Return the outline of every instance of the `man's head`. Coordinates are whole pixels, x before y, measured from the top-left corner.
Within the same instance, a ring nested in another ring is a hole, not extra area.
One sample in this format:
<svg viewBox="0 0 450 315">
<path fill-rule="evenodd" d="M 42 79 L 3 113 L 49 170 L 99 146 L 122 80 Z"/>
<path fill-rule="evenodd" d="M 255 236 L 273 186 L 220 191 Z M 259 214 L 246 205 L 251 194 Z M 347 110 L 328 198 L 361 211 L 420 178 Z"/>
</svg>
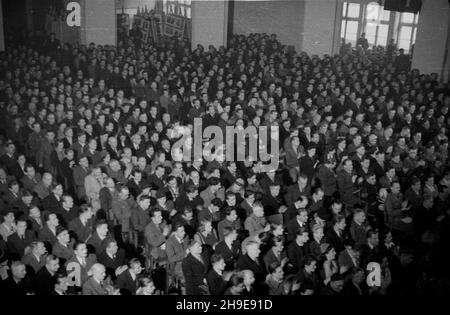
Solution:
<svg viewBox="0 0 450 315">
<path fill-rule="evenodd" d="M 26 275 L 26 266 L 20 261 L 16 261 L 11 264 L 11 273 L 14 279 L 19 281 L 24 279 Z"/>
<path fill-rule="evenodd" d="M 297 212 L 297 220 L 303 223 L 303 224 L 307 224 L 306 223 L 308 219 L 308 213 L 306 209 L 302 208 L 300 208 Z"/>
<path fill-rule="evenodd" d="M 256 242 L 252 241 L 250 241 L 246 246 L 247 253 L 250 258 L 254 260 L 256 260 L 259 256 L 261 252 L 260 248 L 260 244 Z"/>
<path fill-rule="evenodd" d="M 53 179 L 52 174 L 48 173 L 44 173 L 42 178 L 42 182 L 43 182 L 45 186 L 50 187 L 52 184 Z"/>
<path fill-rule="evenodd" d="M 179 223 L 175 224 L 174 228 L 173 228 L 175 236 L 180 239 L 183 239 L 185 236 L 186 235 L 184 225 L 180 224 L 182 223 Z"/>
<path fill-rule="evenodd" d="M 53 280 L 54 286 L 55 291 L 57 291 L 65 293 L 68 289 L 69 285 L 69 281 L 67 275 L 68 274 L 58 272 L 53 276 Z"/>
<path fill-rule="evenodd" d="M 211 257 L 211 264 L 214 269 L 220 272 L 222 272 L 225 268 L 226 265 L 223 257 L 219 254 L 213 254 Z"/>
<path fill-rule="evenodd" d="M 34 242 L 30 245 L 32 253 L 36 256 L 40 257 L 41 256 L 45 255 L 47 252 L 47 251 L 43 242 L 41 242 L 37 241 L 39 242 Z"/>
<path fill-rule="evenodd" d="M 87 246 L 86 243 L 80 242 L 79 242 L 74 245 L 74 252 L 76 256 L 82 258 L 86 258 L 88 254 Z"/>
<path fill-rule="evenodd" d="M 51 254 L 46 257 L 46 265 L 45 265 L 47 269 L 51 274 L 55 274 L 58 270 L 60 266 L 59 263 L 59 258 L 54 255 Z"/>
<path fill-rule="evenodd" d="M 99 281 L 99 282 L 104 280 L 106 276 L 106 270 L 104 266 L 101 264 L 97 263 L 93 265 L 89 271 L 89 273 L 95 280 Z"/>
<path fill-rule="evenodd" d="M 256 217 L 260 218 L 264 217 L 264 209 L 263 205 L 259 202 L 255 202 L 253 205 L 253 213 Z"/>
<path fill-rule="evenodd" d="M 375 247 L 376 246 L 378 245 L 379 241 L 379 234 L 377 230 L 369 229 L 371 230 L 368 230 L 366 235 L 367 241 L 367 243 Z"/>
<path fill-rule="evenodd" d="M 54 229 L 59 225 L 59 221 L 57 215 L 53 213 L 45 212 L 43 218 L 46 223 L 50 228 Z"/>
<path fill-rule="evenodd" d="M 309 236 L 308 231 L 306 228 L 302 227 L 300 228 L 299 228 L 296 234 L 296 242 L 299 244 L 303 245 L 307 243 L 309 239 Z"/>
<path fill-rule="evenodd" d="M 104 220 L 98 220 L 96 223 L 96 231 L 101 238 L 105 238 L 107 236 L 108 232 L 108 225 L 106 221 Z"/>
<path fill-rule="evenodd" d="M 355 222 L 360 225 L 364 223 L 366 219 L 366 215 L 363 209 L 358 209 L 358 208 L 354 210 L 353 217 L 354 222 Z"/>
<path fill-rule="evenodd" d="M 64 228 L 58 228 L 56 233 L 58 241 L 62 244 L 67 245 L 70 241 L 70 235 L 68 230 Z"/>
<path fill-rule="evenodd" d="M 244 280 L 244 284 L 248 287 L 250 287 L 254 284 L 255 280 L 255 279 L 253 271 L 247 269 L 242 271 L 242 275 Z"/>
<path fill-rule="evenodd" d="M 201 255 L 202 251 L 202 245 L 198 242 L 194 240 L 189 243 L 189 251 L 192 255 L 197 256 Z"/>
<path fill-rule="evenodd" d="M 305 271 L 309 274 L 314 273 L 316 269 L 317 260 L 311 255 L 307 255 L 309 256 L 306 256 L 303 263 L 304 263 L 304 267 Z"/>
<path fill-rule="evenodd" d="M 134 273 L 135 275 L 139 275 L 142 271 L 143 269 L 140 260 L 137 258 L 132 258 L 129 262 L 128 264 L 130 272 Z"/>
</svg>

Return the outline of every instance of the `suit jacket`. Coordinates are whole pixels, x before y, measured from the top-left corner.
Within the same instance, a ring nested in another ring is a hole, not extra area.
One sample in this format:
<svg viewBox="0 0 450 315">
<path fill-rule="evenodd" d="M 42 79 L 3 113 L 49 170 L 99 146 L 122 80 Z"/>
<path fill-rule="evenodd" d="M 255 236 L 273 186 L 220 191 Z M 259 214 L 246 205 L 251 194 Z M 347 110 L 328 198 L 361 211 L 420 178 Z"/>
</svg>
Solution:
<svg viewBox="0 0 450 315">
<path fill-rule="evenodd" d="M 20 180 L 24 188 L 30 191 L 34 191 L 35 186 L 41 181 L 41 176 L 37 172 L 34 178 L 35 179 L 31 179 L 27 176 L 22 177 L 21 180 Z"/>
<path fill-rule="evenodd" d="M 4 194 L 3 194 L 2 198 L 6 206 L 8 206 L 9 208 L 13 207 L 11 206 L 20 199 L 20 197 L 19 195 L 15 195 L 8 189 L 6 193 Z"/>
<path fill-rule="evenodd" d="M 57 214 L 60 224 L 65 227 L 68 227 L 69 223 L 73 220 L 77 219 L 78 215 L 78 208 L 75 206 L 73 207 L 69 210 L 67 210 L 61 206 L 62 207 L 58 207 L 57 212 L 54 212 Z"/>
<path fill-rule="evenodd" d="M 9 236 L 7 240 L 8 251 L 11 258 L 11 256 L 15 256 L 17 260 L 19 260 L 24 256 L 24 252 L 25 248 L 31 244 L 32 242 L 36 240 L 36 238 L 33 232 L 31 231 L 26 231 L 24 240 L 20 239 L 17 233 L 17 232 Z"/>
<path fill-rule="evenodd" d="M 281 253 L 278 257 L 276 256 L 272 249 L 271 249 L 264 255 L 263 259 L 266 270 L 269 270 L 269 266 L 273 263 L 281 264 L 282 260 L 286 257 L 286 254 L 283 250 Z"/>
<path fill-rule="evenodd" d="M 135 205 L 137 206 L 131 207 L 131 229 L 135 231 L 143 232 L 148 224 L 151 222 L 150 215 L 149 217 L 148 211 L 144 211 L 139 205 Z"/>
<path fill-rule="evenodd" d="M 345 249 L 344 244 L 344 234 L 342 231 L 340 236 L 339 237 L 333 228 L 330 228 L 326 234 L 326 236 L 327 242 L 333 246 L 337 254 L 338 254 Z"/>
<path fill-rule="evenodd" d="M 91 277 L 83 284 L 82 289 L 82 295 L 108 295 L 108 293 L 104 286 L 100 284 L 92 277 Z"/>
<path fill-rule="evenodd" d="M 169 262 L 170 263 L 175 265 L 181 263 L 181 262 L 186 256 L 186 250 L 188 247 L 188 240 L 186 236 L 181 244 L 175 236 L 176 235 L 171 235 L 168 239 L 166 243 L 166 250 Z"/>
<path fill-rule="evenodd" d="M 303 266 L 303 260 L 306 256 L 308 253 L 308 247 L 305 243 L 303 246 L 299 246 L 296 241 L 293 241 L 288 247 L 288 252 L 289 262 L 295 267 L 299 269 Z"/>
<path fill-rule="evenodd" d="M 36 193 L 40 200 L 42 200 L 49 195 L 50 195 L 51 192 L 50 187 L 46 187 L 42 181 L 41 181 L 34 187 L 33 191 Z"/>
<path fill-rule="evenodd" d="M 49 195 L 42 200 L 42 204 L 43 210 L 46 210 L 56 214 L 61 211 L 62 205 L 61 201 L 59 201 L 53 193 L 50 193 Z"/>
<path fill-rule="evenodd" d="M 116 284 L 118 288 L 122 289 L 121 290 L 121 292 L 125 293 L 122 295 L 135 295 L 138 287 L 138 280 L 137 276 L 135 280 L 134 281 L 129 270 L 125 270 L 127 271 L 122 272 L 117 278 Z"/>
<path fill-rule="evenodd" d="M 38 295 L 46 296 L 50 295 L 53 291 L 54 290 L 53 277 L 48 270 L 46 266 L 43 266 L 36 275 L 35 282 L 35 294 Z"/>
<path fill-rule="evenodd" d="M 58 257 L 62 260 L 64 260 L 59 264 L 62 265 L 71 258 L 74 254 L 73 247 L 72 249 L 73 244 L 69 243 L 67 247 L 62 245 L 59 241 L 58 241 L 53 244 L 52 249 L 52 254 Z"/>
<path fill-rule="evenodd" d="M 27 288 L 25 284 L 24 280 L 23 280 L 18 283 L 16 283 L 14 279 L 12 277 L 8 277 L 7 279 L 0 283 L 0 292 L 7 296 L 25 296 L 27 293 Z"/>
<path fill-rule="evenodd" d="M 82 166 L 78 165 L 73 168 L 73 175 L 76 191 L 78 198 L 83 199 L 81 198 L 86 198 L 85 185 L 84 186 L 86 175 L 87 177 L 89 173 L 89 169 L 84 169 Z"/>
<path fill-rule="evenodd" d="M 156 259 L 166 257 L 166 253 L 159 247 L 166 242 L 166 239 L 162 232 L 162 230 L 159 226 L 155 225 L 152 221 L 146 227 L 144 232 L 147 245 L 150 247 L 150 253 L 152 257 Z"/>
<path fill-rule="evenodd" d="M 29 216 L 28 215 L 27 220 L 28 229 L 34 233 L 35 237 L 37 237 L 39 233 L 39 231 L 44 227 L 44 223 L 43 221 L 41 226 L 34 218 L 33 218 Z"/>
<path fill-rule="evenodd" d="M 243 255 L 241 254 L 236 264 L 236 269 L 241 271 L 244 270 L 248 269 L 252 271 L 253 271 L 256 282 L 257 283 L 261 283 L 265 281 L 266 272 L 264 266 L 260 261 L 256 262 L 250 258 L 247 254 Z"/>
<path fill-rule="evenodd" d="M 327 196 L 332 196 L 336 191 L 337 187 L 336 180 L 336 176 L 334 172 L 324 165 L 321 165 L 317 173 L 317 177 L 319 178 L 321 186 L 326 197 Z"/>
<path fill-rule="evenodd" d="M 105 249 L 98 257 L 98 261 L 105 266 L 107 276 L 110 276 L 113 281 L 117 278 L 115 274 L 115 270 L 119 267 L 125 265 L 126 265 L 125 251 L 123 249 L 119 249 L 114 258 L 114 259 L 109 256 L 106 252 Z"/>
<path fill-rule="evenodd" d="M 68 229 L 74 233 L 78 241 L 85 242 L 89 238 L 92 233 L 93 228 L 92 227 L 92 220 L 88 220 L 86 224 L 87 225 L 83 225 L 79 217 L 70 222 L 68 226 Z"/>
<path fill-rule="evenodd" d="M 301 195 L 308 197 L 308 198 L 311 196 L 310 191 L 311 188 L 308 184 L 301 192 L 297 183 L 296 184 L 289 186 L 285 195 L 285 199 L 287 207 L 288 206 L 293 205 L 298 199 Z"/>
<path fill-rule="evenodd" d="M 65 265 L 67 273 L 68 272 L 69 273 L 73 271 L 73 269 L 68 269 L 68 265 L 72 263 L 74 263 L 78 265 L 80 269 L 80 278 L 81 284 L 80 282 L 80 287 L 83 287 L 83 285 L 89 278 L 88 273 L 92 266 L 96 263 L 97 263 L 97 259 L 95 255 L 93 254 L 89 254 L 86 258 L 86 262 L 85 266 L 82 266 L 75 255 L 71 256 L 73 257 L 67 261 Z"/>
<path fill-rule="evenodd" d="M 108 236 L 104 238 L 106 239 L 101 240 L 97 232 L 98 231 L 94 231 L 86 242 L 88 247 L 89 252 L 96 255 L 97 256 L 101 254 L 106 248 L 106 243 L 109 239 Z"/>
<path fill-rule="evenodd" d="M 222 276 L 218 274 L 215 270 L 211 268 L 206 277 L 207 282 L 211 295 L 223 295 L 228 286 L 228 282 L 224 280 Z"/>
<path fill-rule="evenodd" d="M 215 247 L 215 252 L 216 254 L 220 254 L 224 259 L 227 266 L 226 270 L 234 269 L 234 265 L 241 251 L 241 246 L 240 242 L 237 240 L 233 242 L 231 249 L 228 246 L 225 242 L 226 241 L 220 241 Z"/>
<path fill-rule="evenodd" d="M 300 229 L 300 225 L 298 222 L 297 217 L 295 217 L 289 221 L 286 228 L 287 230 L 287 241 L 290 242 L 295 240 L 297 231 Z M 304 223 L 303 227 L 308 228 L 308 225 Z"/>
<path fill-rule="evenodd" d="M 26 265 L 30 266 L 34 271 L 34 274 L 38 273 L 38 272 L 45 264 L 45 256 L 42 256 L 39 262 L 33 253 L 29 252 L 31 253 L 29 253 L 22 257 L 22 262 Z"/>
<path fill-rule="evenodd" d="M 44 227 L 39 231 L 38 238 L 41 242 L 42 241 L 48 246 L 49 252 L 51 252 L 51 248 L 54 243 L 57 242 L 57 239 L 55 234 L 51 231 L 47 225 L 48 224 L 44 224 Z"/>
<path fill-rule="evenodd" d="M 185 278 L 186 288 L 186 295 L 200 295 L 204 292 L 199 287 L 204 284 L 204 280 L 208 269 L 208 263 L 203 257 L 203 263 L 196 259 L 192 254 L 188 254 L 182 261 L 182 271 Z"/>
</svg>

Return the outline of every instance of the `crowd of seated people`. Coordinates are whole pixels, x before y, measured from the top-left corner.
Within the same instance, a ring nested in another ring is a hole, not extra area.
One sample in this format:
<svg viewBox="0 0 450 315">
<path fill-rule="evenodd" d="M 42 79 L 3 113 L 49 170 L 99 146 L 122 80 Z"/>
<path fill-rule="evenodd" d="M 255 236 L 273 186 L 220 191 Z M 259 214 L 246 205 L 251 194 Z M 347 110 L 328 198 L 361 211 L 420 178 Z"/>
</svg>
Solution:
<svg viewBox="0 0 450 315">
<path fill-rule="evenodd" d="M 448 86 L 440 82 L 437 75 L 395 68 L 395 60 L 374 50 L 344 50 L 336 56 L 308 56 L 279 43 L 275 34 L 233 35 L 227 46 L 190 49 L 186 43 L 171 39 L 136 47 L 132 41 L 114 46 L 58 44 L 54 36 L 37 40 L 32 32 L 7 43 L 6 52 L 0 53 L 0 277 L 0 291 L 7 295 L 154 295 L 158 294 L 239 295 L 407 295 L 444 293 L 449 283 L 448 255 L 450 230 L 450 174 L 448 150 L 450 93 Z M 280 164 L 272 169 L 264 161 L 211 159 L 180 160 L 172 150 L 175 143 L 193 131 L 199 117 L 203 126 L 246 128 L 278 127 L 278 139 Z"/>
</svg>

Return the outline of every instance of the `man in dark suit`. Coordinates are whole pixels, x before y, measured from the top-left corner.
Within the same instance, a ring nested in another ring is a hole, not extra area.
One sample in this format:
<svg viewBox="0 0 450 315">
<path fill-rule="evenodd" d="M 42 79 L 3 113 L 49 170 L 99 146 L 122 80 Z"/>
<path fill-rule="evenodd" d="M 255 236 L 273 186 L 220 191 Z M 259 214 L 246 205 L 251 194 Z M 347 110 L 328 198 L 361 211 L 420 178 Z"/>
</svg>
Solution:
<svg viewBox="0 0 450 315">
<path fill-rule="evenodd" d="M 300 174 L 297 183 L 291 186 L 289 186 L 286 192 L 285 197 L 286 205 L 289 206 L 291 205 L 301 197 L 299 196 L 305 196 L 309 198 L 311 196 L 310 192 L 311 188 L 309 184 L 308 183 L 308 176 L 304 174 Z"/>
<path fill-rule="evenodd" d="M 33 232 L 27 230 L 27 223 L 24 219 L 19 219 L 16 225 L 17 229 L 16 233 L 13 234 L 8 237 L 7 242 L 8 250 L 11 260 L 20 260 L 24 255 L 25 248 L 31 244 L 36 238 Z"/>
<path fill-rule="evenodd" d="M 291 242 L 295 240 L 297 236 L 297 231 L 301 228 L 307 228 L 308 213 L 306 209 L 302 208 L 300 208 L 297 212 L 297 213 L 296 217 L 290 220 L 287 224 L 287 242 Z"/>
<path fill-rule="evenodd" d="M 26 276 L 26 265 L 19 261 L 16 261 L 11 264 L 10 270 L 11 268 L 11 276 L 9 277 L 1 283 L 3 291 L 2 294 L 10 296 L 23 296 L 30 292 L 30 288 L 26 287 L 26 283 L 24 280 Z"/>
<path fill-rule="evenodd" d="M 202 245 L 195 241 L 192 241 L 189 245 L 189 253 L 183 260 L 181 266 L 184 277 L 187 295 L 204 295 L 209 293 L 205 286 L 206 282 L 205 277 L 209 267 L 209 262 L 206 256 L 202 256 Z"/>
<path fill-rule="evenodd" d="M 61 204 L 61 198 L 63 194 L 63 188 L 61 184 L 54 183 L 52 186 L 52 189 L 50 194 L 42 200 L 42 207 L 43 209 L 52 213 L 58 214 L 61 210 L 62 205 Z"/>
<path fill-rule="evenodd" d="M 57 242 L 56 232 L 57 228 L 59 225 L 59 221 L 56 214 L 52 213 L 46 212 L 43 217 L 45 223 L 44 226 L 39 232 L 38 236 L 39 240 L 43 241 L 48 249 L 49 252 L 51 252 L 52 246 L 55 242 Z"/>
<path fill-rule="evenodd" d="M 29 229 L 34 233 L 35 237 L 37 237 L 40 231 L 44 226 L 44 223 L 41 217 L 41 213 L 40 209 L 36 206 L 32 206 L 29 211 L 29 215 L 26 218 L 27 224 Z"/>
<path fill-rule="evenodd" d="M 79 213 L 77 208 L 74 204 L 73 198 L 69 195 L 63 195 L 61 198 L 61 207 L 58 207 L 55 212 L 58 216 L 61 225 L 65 226 L 63 227 L 68 227 L 69 223 L 77 218 Z"/>
<path fill-rule="evenodd" d="M 105 266 L 106 270 L 106 274 L 114 281 L 116 280 L 118 275 L 128 268 L 126 262 L 125 251 L 117 246 L 117 242 L 111 238 L 107 241 L 105 250 L 97 257 L 99 262 L 100 263 Z"/>
<path fill-rule="evenodd" d="M 89 252 L 94 254 L 97 256 L 101 254 L 106 248 L 109 236 L 108 225 L 106 221 L 104 220 L 98 220 L 95 225 L 95 230 L 88 239 L 86 243 L 87 243 L 88 248 Z"/>
<path fill-rule="evenodd" d="M 38 201 L 34 198 L 32 193 L 28 190 L 26 189 L 22 189 L 20 193 L 20 198 L 15 202 L 11 205 L 11 208 L 14 213 L 19 217 L 23 215 L 28 216 L 32 207 L 38 205 Z"/>
<path fill-rule="evenodd" d="M 141 263 L 138 258 L 134 258 L 130 260 L 128 266 L 130 267 L 126 271 L 122 272 L 117 278 L 116 285 L 120 289 L 121 295 L 135 295 L 138 287 L 138 283 L 137 278 L 142 271 Z"/>
<path fill-rule="evenodd" d="M 231 272 L 224 273 L 225 267 L 225 262 L 222 256 L 218 254 L 214 254 L 211 258 L 211 262 L 212 268 L 208 273 L 206 277 L 207 282 L 211 295 L 223 295 L 228 286 L 228 282 L 232 274 Z"/>
<path fill-rule="evenodd" d="M 61 265 L 64 265 L 67 260 L 68 260 L 74 255 L 73 250 L 73 245 L 71 242 L 69 233 L 67 229 L 60 227 L 58 227 L 56 232 L 57 238 L 57 242 L 55 242 L 52 246 L 52 254 L 58 257 L 61 261 Z"/>
<path fill-rule="evenodd" d="M 345 236 L 344 231 L 346 224 L 345 217 L 341 215 L 337 215 L 333 220 L 333 227 L 328 230 L 326 234 L 326 239 L 328 243 L 329 243 L 335 248 L 337 255 L 345 249 L 344 243 L 345 241 Z"/>
<path fill-rule="evenodd" d="M 35 282 L 35 295 L 51 295 L 54 289 L 53 277 L 59 269 L 60 265 L 59 264 L 59 258 L 53 255 L 48 255 L 45 260 L 46 261 L 45 266 L 42 267 L 36 275 Z"/>
<path fill-rule="evenodd" d="M 299 271 L 303 264 L 303 260 L 308 253 L 308 247 L 306 244 L 309 238 L 307 229 L 304 227 L 299 229 L 297 232 L 295 241 L 294 241 L 289 244 L 288 251 L 289 262 Z"/>
<path fill-rule="evenodd" d="M 22 258 L 22 262 L 28 267 L 27 272 L 32 273 L 33 275 L 37 274 L 40 269 L 45 265 L 45 260 L 47 252 L 47 251 L 43 242 L 34 242 L 30 244 L 30 247 L 31 251 Z"/>
<path fill-rule="evenodd" d="M 362 268 L 366 268 L 367 264 L 371 262 L 375 262 L 379 261 L 382 257 L 381 256 L 381 251 L 379 245 L 379 238 L 378 231 L 373 229 L 367 231 L 366 238 L 366 243 L 362 245 L 358 248 L 360 253 L 360 260 Z"/>
<path fill-rule="evenodd" d="M 54 289 L 51 293 L 50 295 L 54 296 L 55 295 L 67 295 L 67 292 L 69 285 L 67 274 L 63 272 L 58 272 L 53 278 Z"/>
<path fill-rule="evenodd" d="M 247 242 L 246 249 L 247 253 L 240 256 L 236 264 L 236 269 L 241 271 L 246 269 L 251 270 L 254 274 L 257 286 L 261 284 L 265 281 L 266 273 L 263 263 L 261 263 L 259 258 L 260 254 L 260 244 L 253 241 Z"/>
<path fill-rule="evenodd" d="M 237 240 L 238 234 L 236 230 L 230 227 L 225 227 L 223 231 L 224 235 L 224 240 L 216 244 L 215 249 L 215 253 L 222 256 L 224 260 L 226 265 L 225 270 L 234 270 L 234 266 L 236 261 L 240 254 L 241 250 L 241 243 Z"/>
<path fill-rule="evenodd" d="M 92 233 L 92 218 L 94 214 L 90 206 L 84 204 L 80 206 L 79 215 L 77 218 L 69 222 L 68 228 L 74 235 L 77 241 L 81 242 L 85 242 L 89 238 Z"/>
<path fill-rule="evenodd" d="M 40 174 L 36 173 L 35 169 L 31 164 L 27 164 L 25 167 L 25 176 L 20 179 L 22 186 L 26 189 L 30 191 L 34 191 L 34 189 L 42 179 Z"/>
</svg>

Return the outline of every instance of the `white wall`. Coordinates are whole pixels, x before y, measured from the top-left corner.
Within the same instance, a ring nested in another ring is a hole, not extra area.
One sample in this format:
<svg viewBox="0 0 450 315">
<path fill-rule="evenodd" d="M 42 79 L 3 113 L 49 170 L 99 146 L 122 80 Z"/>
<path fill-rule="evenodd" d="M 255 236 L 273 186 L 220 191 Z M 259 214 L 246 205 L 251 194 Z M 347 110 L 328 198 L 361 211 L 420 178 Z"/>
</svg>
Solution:
<svg viewBox="0 0 450 315">
<path fill-rule="evenodd" d="M 236 34 L 243 34 L 247 35 L 251 33 L 259 33 L 276 34 L 280 42 L 287 45 L 294 45 L 296 50 L 300 50 L 302 46 L 303 36 L 303 13 L 305 4 L 304 1 L 293 0 L 287 1 L 235 1 L 234 8 L 234 15 L 233 32 Z"/>
<path fill-rule="evenodd" d="M 116 45 L 117 36 L 116 27 L 116 9 L 115 2 L 110 0 L 84 0 L 80 2 L 82 6 L 82 19 L 81 23 L 82 25 L 81 29 L 82 35 L 81 34 L 82 43 L 89 45 L 91 43 L 103 45 Z"/>
<path fill-rule="evenodd" d="M 228 8 L 228 3 L 224 0 L 219 0 L 217 1 L 192 1 L 191 6 L 192 28 L 192 47 L 194 50 L 199 43 L 207 50 L 209 44 L 216 47 L 225 46 L 227 42 Z"/>
<path fill-rule="evenodd" d="M 422 9 L 420 13 L 412 64 L 412 68 L 417 68 L 422 73 L 437 73 L 441 76 L 441 72 L 444 62 L 444 56 L 446 48 L 446 41 L 448 33 L 448 25 L 450 17 L 450 8 L 448 0 L 422 0 Z"/>
<path fill-rule="evenodd" d="M 335 0 L 274 0 L 270 1 L 235 1 L 233 30 L 235 34 L 266 33 L 270 34 L 275 33 L 282 44 L 295 46 L 297 51 L 304 51 L 310 54 L 330 54 L 334 51 L 335 39 L 336 9 L 339 3 Z"/>
<path fill-rule="evenodd" d="M 317 54 L 320 56 L 333 53 L 333 46 L 335 42 L 335 24 L 336 19 L 340 19 L 340 15 L 336 16 L 337 12 L 336 11 L 338 4 L 336 0 L 306 0 L 305 3 L 303 36 L 302 50 L 310 54 Z M 338 14 L 342 14 L 340 9 Z M 336 28 L 336 32 L 340 31 Z"/>
<path fill-rule="evenodd" d="M 3 10 L 3 5 L 2 1 L 4 0 L 0 0 L 0 51 L 5 51 L 5 40 L 4 27 Z"/>
</svg>

